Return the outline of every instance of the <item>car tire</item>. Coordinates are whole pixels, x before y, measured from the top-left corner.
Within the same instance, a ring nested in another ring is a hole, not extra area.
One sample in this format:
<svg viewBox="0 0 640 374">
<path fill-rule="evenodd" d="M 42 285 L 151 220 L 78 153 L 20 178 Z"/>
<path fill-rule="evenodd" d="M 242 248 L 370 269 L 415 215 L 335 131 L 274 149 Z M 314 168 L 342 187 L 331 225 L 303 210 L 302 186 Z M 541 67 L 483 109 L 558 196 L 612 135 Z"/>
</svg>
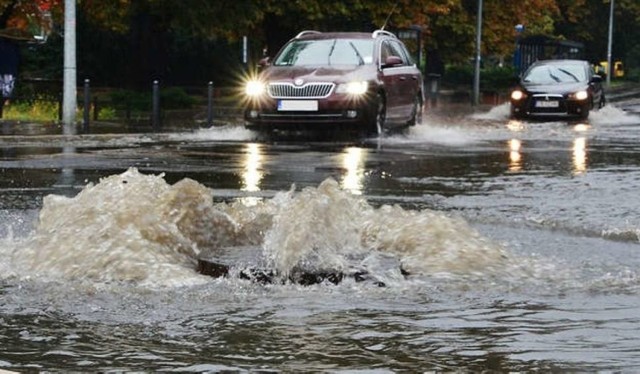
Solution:
<svg viewBox="0 0 640 374">
<path fill-rule="evenodd" d="M 374 104 L 374 108 L 373 119 L 370 124 L 370 133 L 373 135 L 382 136 L 385 130 L 386 114 L 386 103 L 385 99 L 383 95 L 379 93 L 376 97 Z"/>
<path fill-rule="evenodd" d="M 583 109 L 583 110 L 579 115 L 579 119 L 584 120 L 585 120 L 589 117 L 590 111 L 590 110 L 586 105 Z"/>
<path fill-rule="evenodd" d="M 420 98 L 417 95 L 414 101 L 414 102 L 412 110 L 412 115 L 410 119 L 407 124 L 409 126 L 414 126 L 422 124 L 423 109 Z"/>
<path fill-rule="evenodd" d="M 598 107 L 599 109 L 603 108 L 606 104 L 606 99 L 604 94 L 602 94 L 601 97 Z"/>
</svg>

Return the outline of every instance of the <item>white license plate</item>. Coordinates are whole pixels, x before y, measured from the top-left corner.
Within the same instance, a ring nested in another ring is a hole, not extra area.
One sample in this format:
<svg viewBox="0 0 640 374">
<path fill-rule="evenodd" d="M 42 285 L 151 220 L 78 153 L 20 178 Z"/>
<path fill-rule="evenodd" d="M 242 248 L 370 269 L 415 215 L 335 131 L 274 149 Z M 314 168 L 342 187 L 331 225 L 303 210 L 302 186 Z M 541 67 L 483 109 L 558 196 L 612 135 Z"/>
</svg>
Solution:
<svg viewBox="0 0 640 374">
<path fill-rule="evenodd" d="M 318 111 L 318 101 L 314 100 L 278 100 L 278 111 Z"/>
<path fill-rule="evenodd" d="M 536 103 L 536 107 L 543 108 L 555 108 L 559 107 L 559 101 L 537 101 Z"/>
</svg>

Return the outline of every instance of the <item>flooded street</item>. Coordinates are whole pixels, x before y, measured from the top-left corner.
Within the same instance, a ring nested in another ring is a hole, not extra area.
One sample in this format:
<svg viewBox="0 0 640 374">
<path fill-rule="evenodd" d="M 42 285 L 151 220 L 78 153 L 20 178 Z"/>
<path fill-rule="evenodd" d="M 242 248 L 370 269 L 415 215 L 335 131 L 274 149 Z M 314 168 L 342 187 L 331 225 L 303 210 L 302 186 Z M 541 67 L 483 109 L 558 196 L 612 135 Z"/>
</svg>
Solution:
<svg viewBox="0 0 640 374">
<path fill-rule="evenodd" d="M 377 139 L 263 138 L 256 133 L 234 126 L 150 133 L 117 133 L 104 129 L 81 135 L 61 135 L 61 131 L 34 125 L 4 126 L 0 150 L 0 369 L 15 371 L 177 371 L 181 372 L 260 371 L 386 372 L 405 371 L 640 371 L 640 198 L 640 117 L 613 104 L 591 114 L 586 122 L 534 122 L 509 120 L 506 104 L 473 114 L 462 108 L 426 114 L 423 125 Z M 197 260 L 248 248 L 261 255 L 259 265 L 243 257 L 231 264 L 227 277 L 212 278 L 196 272 Z M 300 272 L 328 271 L 346 274 L 342 282 L 303 285 L 285 280 Z M 253 265 L 274 271 L 276 281 L 265 284 L 238 276 Z M 355 274 L 366 273 L 368 278 L 360 282 Z"/>
</svg>

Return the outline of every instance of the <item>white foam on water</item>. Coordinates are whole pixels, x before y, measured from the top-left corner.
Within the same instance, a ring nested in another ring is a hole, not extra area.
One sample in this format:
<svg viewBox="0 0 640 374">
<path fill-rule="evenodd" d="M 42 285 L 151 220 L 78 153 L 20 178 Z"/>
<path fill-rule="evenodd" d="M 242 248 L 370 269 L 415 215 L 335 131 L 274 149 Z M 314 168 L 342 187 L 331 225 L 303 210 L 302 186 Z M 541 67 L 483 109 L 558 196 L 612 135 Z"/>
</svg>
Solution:
<svg viewBox="0 0 640 374">
<path fill-rule="evenodd" d="M 235 230 L 234 224 L 226 215 L 213 207 L 210 191 L 193 180 L 185 179 L 171 186 L 164 181 L 163 176 L 142 175 L 134 168 L 124 173 L 104 178 L 96 185 L 88 185 L 74 198 L 52 195 L 45 197 L 34 234 L 15 247 L 12 264 L 24 274 L 67 279 L 86 279 L 103 282 L 122 281 L 153 285 L 175 285 L 197 281 L 193 271 L 195 260 L 203 245 L 225 245 L 230 242 Z"/>
<path fill-rule="evenodd" d="M 442 124 L 432 122 L 425 124 L 409 128 L 407 134 L 389 136 L 379 139 L 383 144 L 428 144 L 455 147 L 461 147 L 471 144 L 478 143 L 478 139 L 467 129 L 449 124 Z"/>
<path fill-rule="evenodd" d="M 640 124 L 640 116 L 635 114 L 628 113 L 612 105 L 607 105 L 602 108 L 591 112 L 589 116 L 589 122 L 594 125 L 627 125 Z"/>
<path fill-rule="evenodd" d="M 493 273 L 503 268 L 509 256 L 504 248 L 484 238 L 462 220 L 432 210 L 411 211 L 395 206 L 372 207 L 364 200 L 339 189 L 338 184 L 330 179 L 325 181 L 316 189 L 305 189 L 298 194 L 290 196 L 280 207 L 281 211 L 274 218 L 274 227 L 266 234 L 265 247 L 277 270 L 286 273 L 302 262 L 323 261 L 322 266 L 328 265 L 340 269 L 346 266 L 348 255 L 370 251 L 388 253 L 398 256 L 404 269 L 415 274 L 451 273 L 456 274 Z"/>
<path fill-rule="evenodd" d="M 241 126 L 233 125 L 227 125 L 229 126 L 216 127 L 212 127 L 204 129 L 199 129 L 191 133 L 182 133 L 169 135 L 172 140 L 197 141 L 208 141 L 212 140 L 229 141 L 246 141 L 258 139 L 258 134 Z"/>
<path fill-rule="evenodd" d="M 172 185 L 167 184 L 162 175 L 145 175 L 132 168 L 124 173 L 103 178 L 97 185 L 89 184 L 73 198 L 53 195 L 45 197 L 34 233 L 21 240 L 9 238 L 0 243 L 1 267 L 12 270 L 11 276 L 87 281 L 94 283 L 124 282 L 147 287 L 175 287 L 211 281 L 196 273 L 196 260 L 204 253 L 237 246 L 250 245 L 261 247 L 272 268 L 284 276 L 298 269 L 343 271 L 355 268 L 398 275 L 401 269 L 377 269 L 372 254 L 395 257 L 403 269 L 415 275 L 432 276 L 498 276 L 517 263 L 505 248 L 482 236 L 462 219 L 431 210 L 406 210 L 397 206 L 373 207 L 362 197 L 341 189 L 336 181 L 328 178 L 316 188 L 280 192 L 273 198 L 252 206 L 246 206 L 239 202 L 214 204 L 211 190 L 191 179 L 184 179 Z"/>
<path fill-rule="evenodd" d="M 472 119 L 481 120 L 499 121 L 508 120 L 510 116 L 510 103 L 506 103 L 499 105 L 492 108 L 487 112 L 483 113 L 475 113 L 470 116 Z"/>
</svg>

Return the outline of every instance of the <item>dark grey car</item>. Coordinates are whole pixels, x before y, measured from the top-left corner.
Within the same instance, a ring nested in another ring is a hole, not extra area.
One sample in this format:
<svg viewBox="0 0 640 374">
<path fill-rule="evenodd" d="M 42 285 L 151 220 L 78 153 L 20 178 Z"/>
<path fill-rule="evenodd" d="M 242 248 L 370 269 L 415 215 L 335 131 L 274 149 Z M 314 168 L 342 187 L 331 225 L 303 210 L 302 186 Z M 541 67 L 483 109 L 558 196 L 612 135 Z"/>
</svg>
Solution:
<svg viewBox="0 0 640 374">
<path fill-rule="evenodd" d="M 582 60 L 542 60 L 536 62 L 529 67 L 521 77 L 517 86 L 511 93 L 510 101 L 511 105 L 511 114 L 514 118 L 537 117 L 555 117 L 566 116 L 584 119 L 588 117 L 591 110 L 595 108 L 601 108 L 606 103 L 601 77 L 595 74 L 591 64 Z"/>
</svg>

